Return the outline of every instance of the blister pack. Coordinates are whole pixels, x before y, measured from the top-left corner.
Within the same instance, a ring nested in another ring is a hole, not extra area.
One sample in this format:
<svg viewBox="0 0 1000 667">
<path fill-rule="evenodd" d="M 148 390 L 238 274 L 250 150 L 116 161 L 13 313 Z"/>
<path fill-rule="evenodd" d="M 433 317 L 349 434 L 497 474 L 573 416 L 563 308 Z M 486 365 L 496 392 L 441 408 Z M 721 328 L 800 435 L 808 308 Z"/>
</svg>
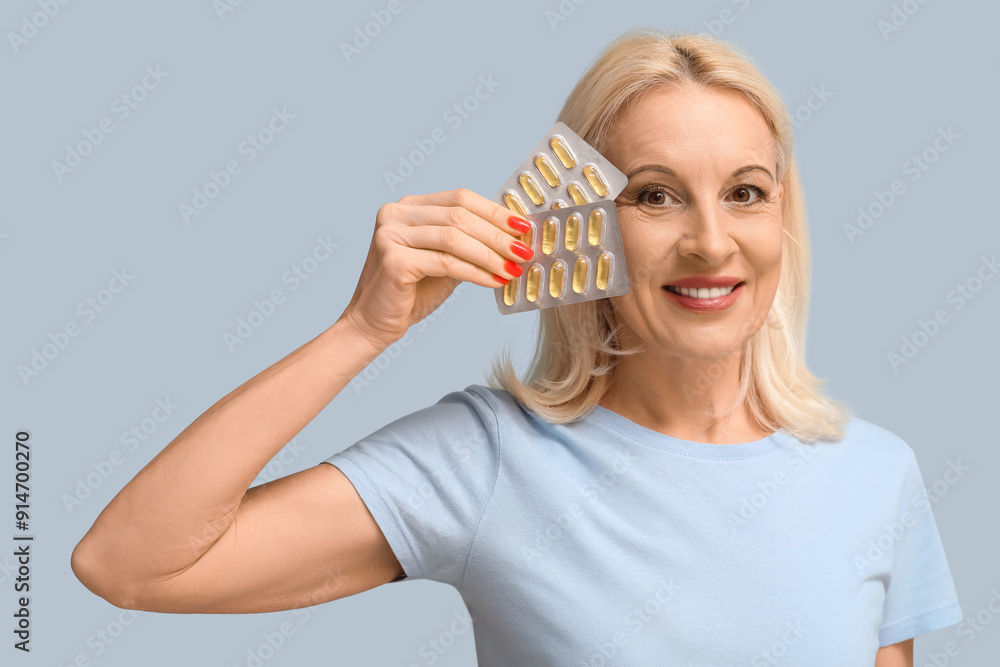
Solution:
<svg viewBox="0 0 1000 667">
<path fill-rule="evenodd" d="M 498 309 L 501 315 L 621 295 L 629 292 L 630 287 L 614 200 L 627 183 L 627 177 L 565 124 L 557 121 L 492 199 L 527 220 L 531 228 L 520 239 L 535 252 L 530 261 L 521 264 L 524 273 L 495 290 Z"/>
</svg>

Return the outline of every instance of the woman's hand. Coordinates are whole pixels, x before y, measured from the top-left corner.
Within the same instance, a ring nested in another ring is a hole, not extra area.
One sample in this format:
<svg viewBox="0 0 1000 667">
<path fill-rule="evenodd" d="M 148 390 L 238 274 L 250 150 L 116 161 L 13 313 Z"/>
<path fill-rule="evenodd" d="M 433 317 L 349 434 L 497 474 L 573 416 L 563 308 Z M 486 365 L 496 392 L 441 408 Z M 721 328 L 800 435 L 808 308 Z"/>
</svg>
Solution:
<svg viewBox="0 0 1000 667">
<path fill-rule="evenodd" d="M 386 347 L 403 337 L 410 326 L 420 321 L 440 306 L 463 279 L 489 288 L 503 286 L 512 276 L 521 276 L 520 264 L 533 254 L 518 238 L 527 228 L 527 223 L 503 207 L 466 188 L 425 195 L 409 195 L 379 208 L 370 249 L 355 292 L 342 317 L 348 318 L 369 340 Z"/>
</svg>

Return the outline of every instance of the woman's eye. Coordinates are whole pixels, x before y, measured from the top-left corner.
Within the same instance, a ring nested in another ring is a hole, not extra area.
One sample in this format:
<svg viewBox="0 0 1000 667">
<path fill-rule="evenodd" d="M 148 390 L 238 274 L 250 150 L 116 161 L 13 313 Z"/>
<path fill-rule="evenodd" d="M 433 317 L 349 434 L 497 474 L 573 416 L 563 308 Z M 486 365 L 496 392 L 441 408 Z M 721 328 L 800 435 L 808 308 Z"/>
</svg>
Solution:
<svg viewBox="0 0 1000 667">
<path fill-rule="evenodd" d="M 640 202 L 644 201 L 654 206 L 663 206 L 669 202 L 669 195 L 666 191 L 659 189 L 648 189 L 640 193 L 639 198 Z"/>
<path fill-rule="evenodd" d="M 757 186 L 749 185 L 737 186 L 732 192 L 734 201 L 739 204 L 744 205 L 752 205 L 757 203 L 761 200 L 766 198 L 767 193 Z"/>
</svg>

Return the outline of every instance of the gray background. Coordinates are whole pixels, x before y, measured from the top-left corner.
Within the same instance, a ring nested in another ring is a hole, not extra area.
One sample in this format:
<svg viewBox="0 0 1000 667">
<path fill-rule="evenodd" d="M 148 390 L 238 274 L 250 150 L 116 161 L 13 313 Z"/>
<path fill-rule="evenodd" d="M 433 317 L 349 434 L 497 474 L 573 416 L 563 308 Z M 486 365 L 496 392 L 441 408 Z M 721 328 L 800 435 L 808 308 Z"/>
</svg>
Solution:
<svg viewBox="0 0 1000 667">
<path fill-rule="evenodd" d="M 489 197 L 552 123 L 574 83 L 605 44 L 627 28 L 648 25 L 671 31 L 714 32 L 744 49 L 802 118 L 795 140 L 809 206 L 814 260 L 808 363 L 832 393 L 867 419 L 902 436 L 916 450 L 926 484 L 945 492 L 933 506 L 964 609 L 986 623 L 968 643 L 953 627 L 917 637 L 917 666 L 954 640 L 959 653 L 935 664 L 983 665 L 1000 651 L 1000 621 L 986 605 L 1000 603 L 997 527 L 996 347 L 1000 281 L 987 282 L 961 310 L 947 296 L 1000 250 L 996 211 L 996 3 L 964 1 L 904 2 L 913 14 L 886 38 L 877 26 L 894 12 L 889 0 L 807 3 L 786 0 L 692 3 L 641 1 L 563 3 L 564 21 L 549 23 L 560 2 L 402 2 L 402 11 L 348 63 L 340 47 L 389 3 L 244 2 L 221 16 L 209 0 L 153 4 L 108 0 L 69 3 L 15 51 L 9 36 L 40 10 L 36 0 L 12 0 L 3 7 L 0 258 L 3 304 L 0 430 L 6 443 L 1 478 L 13 476 L 13 435 L 22 428 L 33 434 L 32 654 L 11 649 L 12 557 L 0 556 L 3 664 L 68 665 L 81 653 L 97 665 L 239 665 L 286 621 L 295 631 L 264 665 L 427 665 L 430 640 L 454 641 L 434 665 L 475 665 L 472 631 L 449 637 L 449 625 L 465 608 L 455 589 L 428 581 L 400 582 L 303 612 L 215 616 L 126 614 L 86 590 L 69 570 L 70 551 L 114 494 L 181 430 L 225 394 L 328 327 L 348 303 L 367 252 L 377 207 L 402 195 L 468 187 Z M 466 283 L 407 347 L 368 368 L 369 385 L 350 385 L 293 441 L 299 446 L 260 480 L 310 467 L 388 422 L 483 378 L 492 357 L 507 345 L 523 369 L 534 341 L 536 314 L 499 315 L 490 290 Z M 383 174 L 439 126 L 448 137 L 401 187 L 390 191 Z M 287 299 L 243 344 L 230 351 L 222 336 L 275 288 Z M 188 224 L 177 209 L 233 158 L 243 171 Z M 60 182 L 51 166 L 106 117 L 116 128 Z M 241 141 L 267 125 L 275 106 L 296 116 L 252 163 L 237 151 Z M 950 317 L 908 363 L 894 370 L 886 358 L 941 308 Z M 23 382 L 17 370 L 72 320 L 81 330 L 37 376 Z M 851 244 L 843 230 L 898 178 L 907 190 Z M 121 447 L 120 434 L 151 416 L 159 398 L 180 406 L 133 452 Z M 339 247 L 297 290 L 281 278 L 326 236 Z M 123 268 L 135 278 L 89 323 L 76 308 Z M 473 93 L 481 75 L 501 84 L 457 129 L 443 120 L 444 111 Z M 124 120 L 112 111 L 111 102 L 141 82 L 147 65 L 167 75 Z M 960 136 L 914 183 L 903 164 L 932 145 L 940 127 Z M 125 459 L 79 504 L 68 509 L 64 500 L 118 448 Z M 4 480 L 2 541 L 11 545 L 14 501 Z M 954 485 L 942 481 L 951 461 L 972 468 Z M 814 87 L 831 93 L 823 103 L 804 108 Z M 107 644 L 98 632 L 119 634 Z"/>
</svg>

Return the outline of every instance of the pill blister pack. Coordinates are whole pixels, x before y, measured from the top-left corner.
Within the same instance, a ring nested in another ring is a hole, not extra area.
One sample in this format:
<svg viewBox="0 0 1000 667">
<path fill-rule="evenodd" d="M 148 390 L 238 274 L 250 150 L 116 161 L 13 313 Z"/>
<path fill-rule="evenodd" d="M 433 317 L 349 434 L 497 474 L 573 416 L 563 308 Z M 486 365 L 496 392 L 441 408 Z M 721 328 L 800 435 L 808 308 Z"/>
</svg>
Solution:
<svg viewBox="0 0 1000 667">
<path fill-rule="evenodd" d="M 535 252 L 531 259 L 520 264 L 524 273 L 495 290 L 498 309 L 501 315 L 621 295 L 629 292 L 630 287 L 614 200 L 627 183 L 627 177 L 565 124 L 557 121 L 492 199 L 527 220 L 531 229 L 519 238 Z"/>
</svg>

